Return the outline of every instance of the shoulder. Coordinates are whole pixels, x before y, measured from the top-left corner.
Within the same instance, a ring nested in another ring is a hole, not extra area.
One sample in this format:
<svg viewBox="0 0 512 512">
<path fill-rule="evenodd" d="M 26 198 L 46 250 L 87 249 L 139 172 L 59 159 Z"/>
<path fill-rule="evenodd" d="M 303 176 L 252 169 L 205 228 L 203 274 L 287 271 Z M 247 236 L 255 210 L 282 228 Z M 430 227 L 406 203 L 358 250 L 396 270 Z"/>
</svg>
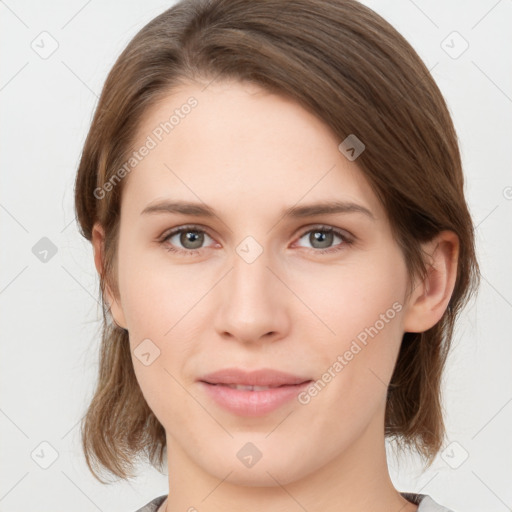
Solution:
<svg viewBox="0 0 512 512">
<path fill-rule="evenodd" d="M 423 494 L 404 492 L 399 493 L 406 499 L 411 502 L 418 505 L 417 512 L 454 512 L 454 511 L 443 506 L 438 503 L 428 495 Z"/>
<path fill-rule="evenodd" d="M 165 500 L 167 496 L 168 495 L 163 495 L 154 499 L 141 508 L 134 512 L 156 512 L 158 508 Z"/>
</svg>

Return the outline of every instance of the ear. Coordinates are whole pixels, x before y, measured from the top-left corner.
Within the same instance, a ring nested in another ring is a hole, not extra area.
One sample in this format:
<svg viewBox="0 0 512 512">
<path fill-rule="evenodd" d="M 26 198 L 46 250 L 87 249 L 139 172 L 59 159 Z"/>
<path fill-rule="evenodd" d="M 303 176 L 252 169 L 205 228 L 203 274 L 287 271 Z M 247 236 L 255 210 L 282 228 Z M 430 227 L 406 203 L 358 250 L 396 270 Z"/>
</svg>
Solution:
<svg viewBox="0 0 512 512">
<path fill-rule="evenodd" d="M 91 240 L 94 252 L 94 258 L 95 266 L 99 275 L 101 276 L 103 270 L 104 254 L 104 242 L 105 236 L 103 227 L 99 223 L 95 223 L 92 230 L 92 240 Z M 108 303 L 110 312 L 115 322 L 118 326 L 126 329 L 126 323 L 124 314 L 120 302 L 114 295 L 107 284 L 105 284 L 105 295 L 104 300 Z"/>
<path fill-rule="evenodd" d="M 404 332 L 423 332 L 434 326 L 442 317 L 449 303 L 456 281 L 459 250 L 459 239 L 453 231 L 442 231 L 432 240 L 422 246 L 423 250 L 429 255 L 427 263 L 427 276 L 422 280 L 418 280 L 407 304 L 403 322 Z"/>
</svg>

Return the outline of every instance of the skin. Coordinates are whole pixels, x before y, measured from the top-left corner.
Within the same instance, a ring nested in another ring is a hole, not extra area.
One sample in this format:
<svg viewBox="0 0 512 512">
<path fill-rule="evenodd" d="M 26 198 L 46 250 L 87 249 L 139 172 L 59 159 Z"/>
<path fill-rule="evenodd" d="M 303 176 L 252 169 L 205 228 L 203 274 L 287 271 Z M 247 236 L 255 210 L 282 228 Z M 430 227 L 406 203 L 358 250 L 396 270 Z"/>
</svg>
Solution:
<svg viewBox="0 0 512 512">
<path fill-rule="evenodd" d="M 166 431 L 170 495 L 160 510 L 181 511 L 194 507 L 202 512 L 234 509 L 248 511 L 415 511 L 417 506 L 405 500 L 392 485 L 387 465 L 384 436 L 386 394 L 404 332 L 422 332 L 437 323 L 447 306 L 455 281 L 458 250 L 457 236 L 445 231 L 424 247 L 434 265 L 426 279 L 415 282 L 412 294 L 407 298 L 407 274 L 402 252 L 392 238 L 388 217 L 358 167 L 338 150 L 339 140 L 322 121 L 289 98 L 271 94 L 255 85 L 224 81 L 211 83 L 206 89 L 194 82 L 173 91 L 159 104 L 148 111 L 138 131 L 135 147 L 140 147 L 154 128 L 193 94 L 199 104 L 124 178 L 118 256 L 119 297 L 106 290 L 115 322 L 128 330 L 135 373 L 146 400 Z M 249 369 L 268 367 L 318 380 L 366 327 L 373 325 L 396 301 L 403 307 L 306 406 L 294 400 L 263 417 L 241 417 L 222 409 L 205 394 L 195 379 L 229 365 Z M 356 212 L 317 215 L 305 218 L 283 218 L 284 208 L 337 199 L 354 202 L 370 210 L 374 218 Z M 209 205 L 217 214 L 212 218 L 173 213 L 140 214 L 148 205 L 165 199 L 180 200 Z M 170 229 L 193 224 L 207 232 L 194 255 L 168 252 L 169 245 L 183 250 L 198 247 L 178 234 L 165 241 L 160 240 Z M 253 236 L 264 252 L 250 265 L 235 250 L 246 236 Z M 146 367 L 132 351 L 147 338 L 160 350 L 160 356 Z M 351 234 L 351 245 L 336 235 L 322 245 L 313 238 L 319 225 L 337 228 Z M 263 457 L 248 469 L 235 455 L 248 441 L 257 446 Z M 103 229 L 96 223 L 93 238 L 96 268 L 102 272 Z M 321 247 L 334 251 L 321 254 Z"/>
</svg>

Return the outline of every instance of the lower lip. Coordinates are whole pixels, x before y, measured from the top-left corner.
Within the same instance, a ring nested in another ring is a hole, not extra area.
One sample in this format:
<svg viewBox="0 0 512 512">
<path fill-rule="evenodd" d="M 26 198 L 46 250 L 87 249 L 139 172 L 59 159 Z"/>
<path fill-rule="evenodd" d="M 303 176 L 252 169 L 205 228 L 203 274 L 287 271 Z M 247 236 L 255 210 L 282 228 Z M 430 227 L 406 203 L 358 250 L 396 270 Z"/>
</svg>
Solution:
<svg viewBox="0 0 512 512">
<path fill-rule="evenodd" d="M 217 404 L 235 414 L 246 416 L 261 416 L 271 412 L 288 402 L 294 398 L 312 382 L 310 381 L 296 385 L 290 385 L 277 387 L 259 391 L 243 390 L 231 388 L 225 385 L 215 385 L 200 381 L 201 385 L 209 395 Z"/>
</svg>

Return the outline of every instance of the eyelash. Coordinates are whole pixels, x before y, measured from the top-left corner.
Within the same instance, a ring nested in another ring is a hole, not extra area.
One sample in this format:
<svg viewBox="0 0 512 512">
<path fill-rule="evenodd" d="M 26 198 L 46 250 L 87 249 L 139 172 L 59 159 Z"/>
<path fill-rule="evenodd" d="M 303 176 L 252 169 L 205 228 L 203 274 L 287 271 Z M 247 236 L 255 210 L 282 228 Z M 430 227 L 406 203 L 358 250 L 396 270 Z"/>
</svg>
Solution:
<svg viewBox="0 0 512 512">
<path fill-rule="evenodd" d="M 352 245 L 355 241 L 345 233 L 331 226 L 319 225 L 305 231 L 299 236 L 299 240 L 309 233 L 314 232 L 333 233 L 343 240 L 342 244 L 336 248 L 319 249 L 309 248 L 312 251 L 317 254 L 335 253 L 345 249 L 346 245 Z M 184 232 L 193 231 L 199 233 L 203 233 L 211 237 L 204 229 L 200 229 L 199 226 L 191 225 L 187 225 L 173 230 L 165 234 L 165 235 L 159 242 L 166 247 L 164 248 L 169 252 L 186 256 L 197 255 L 204 247 L 197 249 L 182 249 L 176 248 L 166 242 L 174 235 Z"/>
</svg>

